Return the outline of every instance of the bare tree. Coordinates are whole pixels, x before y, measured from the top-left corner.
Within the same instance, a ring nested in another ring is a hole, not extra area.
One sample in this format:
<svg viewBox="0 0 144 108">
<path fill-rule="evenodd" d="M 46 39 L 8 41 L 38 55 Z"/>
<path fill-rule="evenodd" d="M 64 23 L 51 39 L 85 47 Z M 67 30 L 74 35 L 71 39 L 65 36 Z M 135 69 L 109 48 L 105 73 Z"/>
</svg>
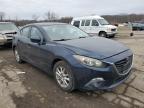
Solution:
<svg viewBox="0 0 144 108">
<path fill-rule="evenodd" d="M 50 21 L 58 19 L 58 15 L 54 12 L 48 11 L 46 14 L 45 12 L 46 20 L 48 20 Z"/>
<path fill-rule="evenodd" d="M 70 23 L 72 21 L 73 17 L 62 17 L 60 20 L 60 22 L 66 23 Z"/>
<path fill-rule="evenodd" d="M 5 13 L 4 12 L 0 12 L 0 21 L 4 21 L 3 20 L 5 16 Z"/>
<path fill-rule="evenodd" d="M 33 20 L 37 21 L 39 17 L 38 15 L 34 14 L 33 13 L 32 18 Z"/>
</svg>

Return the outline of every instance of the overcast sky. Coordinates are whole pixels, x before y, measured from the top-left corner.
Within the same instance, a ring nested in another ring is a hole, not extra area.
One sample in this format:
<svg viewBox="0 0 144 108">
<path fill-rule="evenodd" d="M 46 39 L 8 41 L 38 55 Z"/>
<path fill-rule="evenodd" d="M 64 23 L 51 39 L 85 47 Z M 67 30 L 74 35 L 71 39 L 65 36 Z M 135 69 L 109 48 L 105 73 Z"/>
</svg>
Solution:
<svg viewBox="0 0 144 108">
<path fill-rule="evenodd" d="M 12 18 L 15 18 L 16 16 L 20 19 L 31 19 L 33 14 L 36 14 L 40 16 L 44 17 L 44 13 L 45 13 L 50 10 L 50 11 L 54 11 L 56 13 L 61 17 L 62 16 L 80 16 L 96 14 L 96 15 L 113 14 L 118 14 L 137 13 L 144 13 L 144 0 L 0 0 L 0 11 L 2 11 L 6 13 L 6 15 Z"/>
</svg>

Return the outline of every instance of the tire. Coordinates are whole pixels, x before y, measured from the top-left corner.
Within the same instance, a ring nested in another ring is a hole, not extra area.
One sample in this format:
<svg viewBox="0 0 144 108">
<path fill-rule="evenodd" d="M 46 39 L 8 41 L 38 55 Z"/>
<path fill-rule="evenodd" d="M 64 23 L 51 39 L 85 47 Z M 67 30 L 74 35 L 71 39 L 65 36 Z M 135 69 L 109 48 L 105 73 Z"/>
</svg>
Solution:
<svg viewBox="0 0 144 108">
<path fill-rule="evenodd" d="M 15 58 L 18 63 L 23 63 L 23 60 L 22 60 L 16 47 L 14 49 L 14 54 Z"/>
<path fill-rule="evenodd" d="M 114 36 L 116 35 L 112 35 L 108 37 L 113 38 L 116 37 Z"/>
<path fill-rule="evenodd" d="M 67 92 L 72 92 L 75 88 L 75 80 L 74 76 L 70 67 L 67 63 L 63 61 L 58 61 L 60 62 L 57 62 L 54 66 L 53 70 L 55 79 L 58 86 L 63 90 Z"/>
<path fill-rule="evenodd" d="M 107 36 L 106 32 L 100 32 L 99 35 L 101 37 L 107 37 Z"/>
</svg>

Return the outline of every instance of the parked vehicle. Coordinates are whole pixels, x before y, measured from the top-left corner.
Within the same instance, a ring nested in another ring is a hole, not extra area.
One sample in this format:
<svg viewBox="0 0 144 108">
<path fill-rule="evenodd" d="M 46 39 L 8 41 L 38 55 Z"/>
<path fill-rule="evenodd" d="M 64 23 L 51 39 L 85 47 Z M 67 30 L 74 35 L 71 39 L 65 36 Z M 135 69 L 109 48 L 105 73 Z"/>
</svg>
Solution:
<svg viewBox="0 0 144 108">
<path fill-rule="evenodd" d="M 25 61 L 33 65 L 50 74 L 54 75 L 56 81 L 59 87 L 64 90 L 69 92 L 75 89 L 95 90 L 100 89 L 110 89 L 115 87 L 122 83 L 130 76 L 133 58 L 133 54 L 130 49 L 119 43 L 115 41 L 108 39 L 100 37 L 92 37 L 78 28 L 68 24 L 60 23 L 39 23 L 35 24 L 25 25 L 20 31 L 22 35 L 16 36 L 13 40 L 13 49 L 16 60 L 19 64 Z"/>
<path fill-rule="evenodd" d="M 132 27 L 134 31 L 140 31 L 144 30 L 144 23 L 136 22 L 134 23 L 132 23 Z"/>
<path fill-rule="evenodd" d="M 4 45 L 10 43 L 12 43 L 12 40 L 13 36 L 17 34 L 18 30 L 18 29 L 14 23 L 10 22 L 0 22 L 0 45 Z"/>
<path fill-rule="evenodd" d="M 117 32 L 117 27 L 113 25 L 110 25 L 103 17 L 97 16 L 84 16 L 86 17 L 81 17 L 73 18 L 72 22 L 70 23 L 73 25 L 81 29 L 91 35 L 98 35 L 102 37 L 114 37 Z"/>
<path fill-rule="evenodd" d="M 117 28 L 118 32 L 116 32 L 120 35 L 118 36 L 133 36 L 134 34 L 132 28 L 132 24 L 129 22 L 125 22 L 127 23 L 123 23 L 118 25 L 118 30 Z"/>
</svg>

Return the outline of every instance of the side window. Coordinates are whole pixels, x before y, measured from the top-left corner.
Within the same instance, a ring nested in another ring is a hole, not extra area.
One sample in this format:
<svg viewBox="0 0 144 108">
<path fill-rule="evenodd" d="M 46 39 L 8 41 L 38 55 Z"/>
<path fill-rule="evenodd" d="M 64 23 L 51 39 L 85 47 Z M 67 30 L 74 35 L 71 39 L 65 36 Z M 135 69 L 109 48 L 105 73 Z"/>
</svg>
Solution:
<svg viewBox="0 0 144 108">
<path fill-rule="evenodd" d="M 81 26 L 84 26 L 85 22 L 85 20 L 82 20 Z"/>
<path fill-rule="evenodd" d="M 36 28 L 34 27 L 32 27 L 30 37 L 31 39 L 40 40 L 42 36 L 41 32 Z"/>
<path fill-rule="evenodd" d="M 73 25 L 77 27 L 81 26 L 80 25 L 80 21 L 74 21 L 74 24 Z"/>
<path fill-rule="evenodd" d="M 98 20 L 92 20 L 92 22 L 91 26 L 99 26 L 98 22 L 96 21 Z"/>
<path fill-rule="evenodd" d="M 86 26 L 90 26 L 90 20 L 86 20 L 85 25 Z"/>
<path fill-rule="evenodd" d="M 29 37 L 29 33 L 30 27 L 26 27 L 24 28 L 20 31 L 20 32 L 22 36 Z"/>
</svg>

